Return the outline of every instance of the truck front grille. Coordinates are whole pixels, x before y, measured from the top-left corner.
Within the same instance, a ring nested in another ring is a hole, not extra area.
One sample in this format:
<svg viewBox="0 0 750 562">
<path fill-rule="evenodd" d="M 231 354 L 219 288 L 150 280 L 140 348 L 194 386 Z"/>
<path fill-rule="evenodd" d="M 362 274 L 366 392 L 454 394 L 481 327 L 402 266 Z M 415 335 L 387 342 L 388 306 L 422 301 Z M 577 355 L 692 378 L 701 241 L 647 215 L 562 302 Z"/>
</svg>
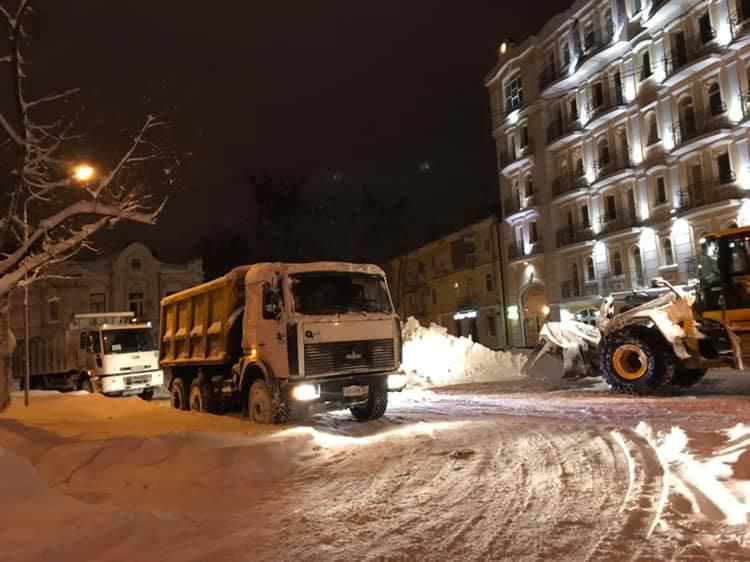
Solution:
<svg viewBox="0 0 750 562">
<path fill-rule="evenodd" d="M 394 344 L 392 339 L 308 344 L 304 345 L 305 375 L 316 375 L 365 370 L 385 370 L 395 368 L 394 351 Z"/>
</svg>

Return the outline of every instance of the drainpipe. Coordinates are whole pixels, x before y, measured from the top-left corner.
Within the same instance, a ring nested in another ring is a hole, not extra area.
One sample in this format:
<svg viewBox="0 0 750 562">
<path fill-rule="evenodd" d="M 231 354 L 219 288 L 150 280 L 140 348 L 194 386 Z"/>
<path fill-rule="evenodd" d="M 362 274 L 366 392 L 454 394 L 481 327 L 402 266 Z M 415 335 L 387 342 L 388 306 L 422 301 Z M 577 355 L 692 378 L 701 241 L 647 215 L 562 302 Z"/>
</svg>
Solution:
<svg viewBox="0 0 750 562">
<path fill-rule="evenodd" d="M 495 241 L 496 258 L 495 262 L 498 270 L 498 279 L 499 287 L 497 288 L 502 319 L 503 329 L 505 334 L 506 348 L 511 347 L 511 342 L 510 333 L 506 311 L 505 300 L 506 300 L 505 289 L 504 273 L 500 232 L 500 221 L 496 216 L 493 226 Z"/>
</svg>

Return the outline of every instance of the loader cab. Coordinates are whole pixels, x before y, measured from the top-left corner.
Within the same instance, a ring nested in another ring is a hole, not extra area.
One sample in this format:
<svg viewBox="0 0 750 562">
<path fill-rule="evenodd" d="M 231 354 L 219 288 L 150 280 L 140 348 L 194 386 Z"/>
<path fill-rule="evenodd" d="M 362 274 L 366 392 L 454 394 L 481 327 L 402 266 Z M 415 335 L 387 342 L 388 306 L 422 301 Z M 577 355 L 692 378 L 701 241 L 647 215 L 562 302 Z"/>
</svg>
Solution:
<svg viewBox="0 0 750 562">
<path fill-rule="evenodd" d="M 719 233 L 707 235 L 701 243 L 701 254 L 698 265 L 699 286 L 697 304 L 698 311 L 705 317 L 725 323 L 733 330 L 746 331 L 750 332 L 750 227 L 724 231 Z"/>
</svg>

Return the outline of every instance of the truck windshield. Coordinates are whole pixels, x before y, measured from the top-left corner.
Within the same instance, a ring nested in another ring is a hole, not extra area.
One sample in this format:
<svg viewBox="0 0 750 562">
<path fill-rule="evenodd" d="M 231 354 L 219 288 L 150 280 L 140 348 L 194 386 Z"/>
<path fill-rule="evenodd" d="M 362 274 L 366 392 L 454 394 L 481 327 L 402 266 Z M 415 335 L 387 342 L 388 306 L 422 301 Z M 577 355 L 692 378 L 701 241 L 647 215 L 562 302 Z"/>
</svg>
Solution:
<svg viewBox="0 0 750 562">
<path fill-rule="evenodd" d="M 323 315 L 353 312 L 391 313 L 392 310 L 385 280 L 382 276 L 376 275 L 341 272 L 315 272 L 299 274 L 292 276 L 292 290 L 296 312 L 308 315 Z"/>
<path fill-rule="evenodd" d="M 103 332 L 104 354 L 112 354 L 131 353 L 155 350 L 152 336 L 150 332 L 145 330 L 114 330 Z"/>
</svg>

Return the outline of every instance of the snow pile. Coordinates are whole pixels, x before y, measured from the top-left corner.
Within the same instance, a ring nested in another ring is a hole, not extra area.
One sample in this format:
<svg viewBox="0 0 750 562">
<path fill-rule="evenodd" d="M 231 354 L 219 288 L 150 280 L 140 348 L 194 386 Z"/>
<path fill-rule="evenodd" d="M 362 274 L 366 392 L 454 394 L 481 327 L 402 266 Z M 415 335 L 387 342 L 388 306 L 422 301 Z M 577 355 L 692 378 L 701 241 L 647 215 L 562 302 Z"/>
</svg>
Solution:
<svg viewBox="0 0 750 562">
<path fill-rule="evenodd" d="M 468 338 L 449 335 L 446 328 L 433 324 L 428 328 L 422 327 L 415 318 L 410 317 L 404 326 L 403 333 L 404 342 L 402 368 L 408 375 L 409 385 L 421 387 L 443 386 L 469 383 L 492 382 L 519 378 L 526 359 L 524 355 L 507 352 L 496 352 L 477 343 Z"/>
</svg>

